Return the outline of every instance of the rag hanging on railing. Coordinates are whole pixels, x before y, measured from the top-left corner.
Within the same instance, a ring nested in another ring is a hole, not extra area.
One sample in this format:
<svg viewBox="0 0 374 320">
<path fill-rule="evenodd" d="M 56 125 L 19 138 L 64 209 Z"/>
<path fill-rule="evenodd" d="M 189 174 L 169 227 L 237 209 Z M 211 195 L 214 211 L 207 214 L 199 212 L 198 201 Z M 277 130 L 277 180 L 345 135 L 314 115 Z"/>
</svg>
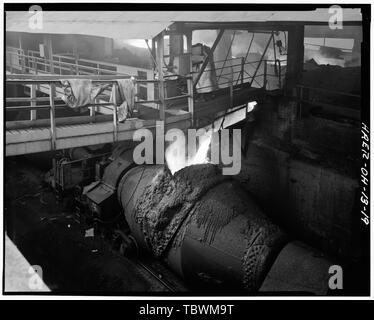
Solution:
<svg viewBox="0 0 374 320">
<path fill-rule="evenodd" d="M 130 78 L 131 79 L 120 79 L 116 81 L 118 85 L 113 86 L 111 96 L 109 101 L 117 106 L 117 113 L 119 122 L 123 121 L 132 116 L 135 103 L 135 84 L 134 79 Z M 113 91 L 117 89 L 117 91 L 115 95 Z M 115 96 L 117 101 L 114 101 L 114 96 Z"/>
<path fill-rule="evenodd" d="M 64 93 L 62 98 L 65 103 L 70 107 L 81 112 L 81 113 L 87 111 L 88 106 L 95 103 L 95 98 L 104 90 L 110 86 L 110 84 L 93 84 L 90 79 L 69 79 L 65 80 L 60 80 L 63 87 Z"/>
</svg>

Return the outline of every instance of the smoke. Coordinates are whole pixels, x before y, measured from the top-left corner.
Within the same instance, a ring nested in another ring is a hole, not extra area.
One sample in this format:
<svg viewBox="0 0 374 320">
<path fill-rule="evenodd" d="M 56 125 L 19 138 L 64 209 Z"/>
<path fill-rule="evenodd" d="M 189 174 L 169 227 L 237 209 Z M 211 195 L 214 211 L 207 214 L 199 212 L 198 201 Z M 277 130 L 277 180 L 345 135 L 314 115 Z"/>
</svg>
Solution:
<svg viewBox="0 0 374 320">
<path fill-rule="evenodd" d="M 190 159 L 187 162 L 187 166 L 199 164 L 202 164 L 209 163 L 208 157 L 208 153 L 212 138 L 212 131 L 208 131 L 205 135 L 201 137 L 200 142 L 200 146 L 198 150 L 195 155 Z"/>
<path fill-rule="evenodd" d="M 185 167 L 193 165 L 210 163 L 208 154 L 212 139 L 212 130 L 206 131 L 203 129 L 197 131 L 193 130 L 189 130 L 188 135 L 187 155 L 186 152 L 186 140 L 182 131 L 176 130 L 167 133 L 165 137 L 166 141 L 171 141 L 171 144 L 167 148 L 165 152 L 165 159 L 170 172 L 173 174 Z M 200 143 L 196 151 L 196 139 Z"/>
</svg>

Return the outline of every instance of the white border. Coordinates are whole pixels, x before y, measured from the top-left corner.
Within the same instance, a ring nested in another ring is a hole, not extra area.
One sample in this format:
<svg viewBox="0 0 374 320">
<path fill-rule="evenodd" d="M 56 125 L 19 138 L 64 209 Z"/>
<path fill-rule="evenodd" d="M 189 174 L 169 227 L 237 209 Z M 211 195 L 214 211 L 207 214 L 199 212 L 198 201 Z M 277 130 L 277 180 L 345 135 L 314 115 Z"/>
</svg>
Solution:
<svg viewBox="0 0 374 320">
<path fill-rule="evenodd" d="M 367 297 L 309 297 L 289 296 L 291 297 L 273 296 L 269 297 L 257 296 L 246 297 L 238 296 L 223 296 L 219 297 L 203 296 L 193 296 L 189 297 L 185 296 L 176 297 L 162 296 L 153 297 L 151 292 L 149 296 L 126 296 L 122 297 L 114 296 L 77 296 L 23 295 L 1 295 L 0 300 L 12 300 L 16 299 L 23 300 L 115 300 L 153 300 L 157 301 L 162 300 L 214 300 L 218 301 L 223 300 L 315 300 L 374 300 L 374 281 L 373 272 L 371 272 L 371 296 Z M 182 2 L 184 3 L 209 4 L 217 3 L 260 4 L 300 4 L 300 1 L 292 1 L 282 2 L 275 0 L 248 1 L 238 0 L 232 2 L 216 0 L 206 1 L 208 0 L 191 0 Z M 129 0 L 125 1 L 111 0 L 110 3 L 182 3 L 176 0 L 159 1 L 155 0 Z M 349 1 L 344 0 L 337 2 L 322 0 L 316 1 L 303 1 L 303 4 L 319 4 L 323 3 L 335 5 L 338 4 L 351 4 L 353 8 L 355 5 L 353 0 Z M 83 0 L 75 1 L 67 0 L 58 2 L 67 4 L 76 2 L 85 3 L 104 3 L 104 1 L 90 0 Z M 374 68 L 372 60 L 371 63 L 370 75 L 371 83 L 371 93 L 374 93 L 374 82 L 372 76 Z M 371 237 L 371 271 L 373 270 L 373 260 L 374 252 L 373 237 Z M 372 186 L 371 191 L 371 217 L 373 217 L 374 188 Z M 4 1 L 1 1 L 1 25 L 4 26 Z M 374 169 L 373 162 L 374 154 L 371 152 L 371 175 L 370 177 L 372 182 Z M 0 124 L 1 136 L 3 134 L 3 110 L 0 113 Z M 4 84 L 3 71 L 4 73 L 3 57 L 1 58 L 1 83 Z M 0 160 L 0 176 L 2 177 L 4 161 L 1 155 Z M 3 183 L 1 183 L 0 190 L 0 203 L 3 204 Z M 370 27 L 371 36 L 370 55 L 370 59 L 372 55 L 371 47 L 374 39 L 371 25 Z M 374 0 L 361 0 L 359 4 L 373 4 Z M 6 1 L 6 3 L 25 3 L 24 0 Z M 54 2 L 37 0 L 29 4 L 39 3 L 52 3 Z M 1 37 L 2 53 L 4 50 L 4 45 L 3 32 L 1 32 Z M 1 267 L 0 288 L 2 288 L 2 283 L 3 263 L 1 263 Z M 1 214 L 0 225 L 0 230 L 3 231 L 3 219 Z M 0 249 L 0 257 L 3 258 L 3 246 L 1 242 Z M 370 122 L 373 126 L 374 113 L 372 112 L 370 116 Z M 4 102 L 3 89 L 1 89 L 0 98 Z M 373 235 L 373 219 L 371 219 L 371 235 Z M 2 151 L 3 149 L 3 135 L 0 141 Z M 373 8 L 371 8 L 371 15 L 373 18 Z M 371 142 L 373 139 L 374 134 L 371 134 Z M 374 147 L 373 142 L 370 147 Z"/>
</svg>

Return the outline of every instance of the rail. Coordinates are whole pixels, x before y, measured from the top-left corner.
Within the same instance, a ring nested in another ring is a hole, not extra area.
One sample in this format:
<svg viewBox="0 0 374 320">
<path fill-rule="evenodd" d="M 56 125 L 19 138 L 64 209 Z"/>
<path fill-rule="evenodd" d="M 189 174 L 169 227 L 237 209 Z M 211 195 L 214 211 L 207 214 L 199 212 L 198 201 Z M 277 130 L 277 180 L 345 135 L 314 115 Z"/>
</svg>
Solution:
<svg viewBox="0 0 374 320">
<path fill-rule="evenodd" d="M 112 75 L 116 74 L 129 75 L 131 74 L 120 72 L 118 69 L 121 65 L 108 62 L 97 61 L 93 60 L 70 57 L 68 55 L 54 54 L 52 55 L 53 59 L 53 66 L 51 63 L 50 59 L 45 57 L 40 56 L 40 52 L 33 50 L 27 50 L 27 55 L 23 49 L 8 46 L 6 49 L 6 53 L 12 55 L 18 55 L 20 61 L 20 65 L 25 67 L 27 71 L 35 71 L 46 72 L 56 74 L 62 74 L 89 75 L 93 74 L 102 75 Z M 143 68 L 133 68 L 142 71 L 151 71 Z"/>
<path fill-rule="evenodd" d="M 172 79 L 166 78 L 162 82 L 186 80 L 187 93 L 179 94 L 176 96 L 168 96 L 164 93 L 164 99 L 160 99 L 159 91 L 153 89 L 162 87 L 165 92 L 165 86 L 160 86 L 160 81 L 152 79 L 146 79 L 137 75 L 119 72 L 117 69 L 123 67 L 130 68 L 134 71 L 152 71 L 144 69 L 118 65 L 105 62 L 83 59 L 77 59 L 67 56 L 54 54 L 52 61 L 45 57 L 41 57 L 38 51 L 28 50 L 26 55 L 23 49 L 11 47 L 7 47 L 6 54 L 6 67 L 9 72 L 18 76 L 12 79 L 14 83 L 22 83 L 24 79 L 36 84 L 49 83 L 52 79 L 48 76 L 53 74 L 56 83 L 70 78 L 79 79 L 90 79 L 93 81 L 114 80 L 133 77 L 135 79 L 137 104 L 141 103 L 152 107 L 159 110 L 160 115 L 160 119 L 165 120 L 165 104 L 166 102 L 182 98 L 188 99 L 189 103 L 193 107 L 192 94 L 189 94 L 189 87 L 190 77 L 176 76 Z M 39 75 L 31 81 L 29 75 Z M 110 95 L 110 91 L 106 90 L 106 95 Z M 46 82 L 42 81 L 46 78 Z"/>
<path fill-rule="evenodd" d="M 51 138 L 51 149 L 56 150 L 56 109 L 65 108 L 67 105 L 56 105 L 56 102 L 62 102 L 62 98 L 56 96 L 56 87 L 62 85 L 61 80 L 66 79 L 66 76 L 61 76 L 45 75 L 41 76 L 37 75 L 7 75 L 6 84 L 18 84 L 20 83 L 31 86 L 30 97 L 14 98 L 6 98 L 6 111 L 10 112 L 23 110 L 30 111 L 30 118 L 29 122 L 31 128 L 37 123 L 36 114 L 36 110 L 44 109 L 45 110 L 49 110 L 49 122 L 47 123 L 48 119 L 40 119 L 44 124 L 48 124 Z M 117 79 L 129 78 L 129 76 L 108 75 L 106 76 L 77 76 L 73 78 L 88 78 L 97 83 L 108 84 L 112 86 L 113 97 L 112 102 L 102 103 L 104 102 L 97 102 L 96 98 L 94 103 L 85 106 L 90 108 L 102 106 L 109 107 L 111 111 L 110 117 L 113 123 L 113 142 L 118 142 L 118 122 L 117 107 L 119 104 L 116 95 L 118 86 Z M 36 86 L 42 83 L 48 85 L 49 91 L 48 97 L 36 97 Z M 91 122 L 100 122 L 105 116 L 92 113 L 89 117 L 85 117 Z M 11 103 L 29 103 L 29 105 L 23 106 L 12 106 L 8 104 Z M 134 80 L 144 83 L 152 81 L 153 82 L 157 82 L 157 80 Z M 50 102 L 47 104 L 37 105 L 38 102 Z M 135 101 L 135 103 L 143 103 L 143 101 Z M 104 118 L 108 121 L 108 115 Z M 71 117 L 73 123 L 75 117 Z M 80 118 L 84 117 L 76 117 Z"/>
<path fill-rule="evenodd" d="M 215 65 L 223 63 L 222 67 L 211 69 L 207 69 L 202 73 L 205 73 L 213 71 L 217 73 L 220 71 L 217 77 L 218 86 L 227 85 L 235 85 L 242 84 L 246 82 L 252 82 L 256 83 L 258 87 L 266 89 L 268 77 L 276 77 L 278 81 L 278 88 L 282 88 L 282 71 L 281 64 L 287 60 L 273 60 L 267 59 L 252 61 L 245 61 L 245 57 L 240 57 L 238 58 L 234 58 L 223 60 L 214 61 Z M 274 65 L 274 74 L 268 72 L 269 65 Z M 200 87 L 197 89 L 205 89 L 212 88 L 215 86 L 206 86 Z M 257 74 L 261 67 L 263 68 L 263 73 Z M 234 61 L 232 64 L 226 65 L 227 61 Z M 252 68 L 253 73 L 251 74 L 248 67 Z M 262 83 L 259 82 L 258 78 L 262 78 Z M 221 82 L 222 78 L 228 81 L 225 82 Z"/>
<path fill-rule="evenodd" d="M 132 76 L 126 73 L 122 73 L 117 70 L 118 65 L 109 63 L 71 57 L 54 53 L 52 61 L 40 55 L 38 51 L 28 50 L 26 55 L 23 49 L 7 47 L 6 67 L 12 73 L 23 72 L 12 79 L 8 77 L 14 83 L 21 83 L 27 80 L 31 84 L 51 83 L 51 79 L 48 74 L 53 74 L 55 83 L 69 78 L 80 79 L 89 79 L 100 82 L 126 78 Z M 215 68 L 217 84 L 197 87 L 197 92 L 206 91 L 210 92 L 220 88 L 230 87 L 230 101 L 233 101 L 234 87 L 240 84 L 248 83 L 251 87 L 253 82 L 256 87 L 266 89 L 269 77 L 277 77 L 278 87 L 282 87 L 282 74 L 281 61 L 266 60 L 262 58 L 257 61 L 246 61 L 247 57 L 240 58 L 232 58 L 213 62 L 219 67 Z M 160 119 L 165 120 L 165 109 L 175 100 L 187 99 L 189 110 L 193 117 L 194 104 L 193 83 L 194 76 L 198 71 L 189 76 L 171 75 L 164 75 L 162 82 L 155 80 L 145 80 L 133 75 L 136 85 L 136 104 L 142 103 L 153 107 L 159 110 Z M 150 84 L 156 88 L 152 99 L 145 99 L 141 94 L 141 88 Z M 275 73 L 269 72 L 268 68 L 273 63 Z M 163 84 L 174 81 L 178 83 L 169 86 Z M 39 75 L 31 80 L 28 74 Z M 173 86 L 177 86 L 179 90 L 168 90 Z M 203 73 L 214 71 L 211 69 L 206 69 Z M 99 106 L 108 107 L 107 103 Z M 27 101 L 36 104 L 33 100 Z M 160 89 L 164 91 L 162 96 Z M 110 91 L 106 91 L 107 96 Z M 10 100 L 6 102 L 15 102 Z"/>
<path fill-rule="evenodd" d="M 30 98 L 16 98 L 6 99 L 7 102 L 30 102 L 30 106 L 15 107 L 6 105 L 6 111 L 11 111 L 28 110 L 31 112 L 30 116 L 31 120 L 36 120 L 35 116 L 34 111 L 40 109 L 47 109 L 50 111 L 49 116 L 49 127 L 51 135 L 51 149 L 55 151 L 56 141 L 56 117 L 55 113 L 56 109 L 56 86 L 59 80 L 47 80 L 21 79 L 7 79 L 6 82 L 9 83 L 16 83 L 31 84 L 31 94 Z M 45 83 L 49 85 L 49 95 L 47 99 L 43 97 L 39 98 L 35 96 L 35 87 L 37 83 Z M 117 109 L 115 102 L 117 99 L 113 98 L 114 103 L 106 104 L 105 105 L 112 107 L 113 123 L 113 141 L 117 142 L 117 112 L 113 112 Z M 49 101 L 49 105 L 38 106 L 35 104 L 39 101 Z M 89 106 L 90 107 L 103 105 L 102 103 L 96 103 Z M 113 86 L 117 86 L 117 84 L 113 82 Z M 117 90 L 113 90 L 114 96 Z M 92 116 L 95 118 L 95 115 Z"/>
<path fill-rule="evenodd" d="M 234 87 L 248 83 L 251 88 L 253 83 L 259 88 L 267 91 L 268 77 L 276 77 L 278 84 L 277 89 L 282 89 L 282 63 L 286 60 L 271 60 L 261 59 L 257 61 L 246 61 L 246 57 L 241 57 L 239 58 L 234 58 L 217 61 L 214 61 L 214 65 L 224 64 L 220 67 L 216 67 L 213 69 L 207 69 L 202 73 L 214 72 L 216 75 L 216 82 L 212 81 L 212 85 L 202 86 L 197 86 L 197 92 L 212 91 L 222 88 L 229 88 L 230 107 L 233 108 L 234 94 L 235 94 Z M 268 72 L 268 65 L 274 62 L 274 74 Z M 229 61 L 231 61 L 228 66 L 225 64 Z M 262 84 L 261 82 L 262 77 Z"/>
<path fill-rule="evenodd" d="M 298 113 L 301 118 L 302 112 L 302 105 L 305 104 L 314 106 L 319 107 L 339 116 L 344 116 L 356 120 L 360 120 L 360 111 L 362 99 L 361 100 L 361 95 L 344 92 L 322 88 L 308 86 L 302 85 L 296 85 L 296 99 L 298 106 Z"/>
<path fill-rule="evenodd" d="M 46 57 L 41 57 L 39 51 L 29 50 L 25 53 L 25 50 L 18 48 L 8 46 L 6 49 L 6 68 L 10 73 L 33 74 L 75 75 L 73 76 L 86 75 L 97 75 L 101 76 L 110 75 L 133 76 L 134 78 L 148 80 L 146 79 L 154 76 L 152 70 L 116 64 L 107 62 L 103 62 L 85 59 L 77 59 L 65 55 L 57 54 L 52 54 L 52 60 Z M 147 83 L 143 82 L 137 82 L 137 91 L 144 100 L 153 100 L 154 94 L 154 86 L 152 82 Z M 130 73 L 120 71 L 123 69 L 128 69 Z M 143 74 L 141 78 L 139 72 Z"/>
</svg>

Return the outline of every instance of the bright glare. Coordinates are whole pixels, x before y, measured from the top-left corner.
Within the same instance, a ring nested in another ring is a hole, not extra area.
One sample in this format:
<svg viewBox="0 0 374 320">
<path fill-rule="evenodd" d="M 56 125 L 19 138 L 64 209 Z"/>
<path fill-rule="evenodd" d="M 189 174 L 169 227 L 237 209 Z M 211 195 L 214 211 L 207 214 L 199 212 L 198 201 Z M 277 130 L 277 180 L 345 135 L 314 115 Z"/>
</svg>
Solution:
<svg viewBox="0 0 374 320">
<path fill-rule="evenodd" d="M 185 150 L 185 141 L 178 139 L 171 144 L 166 150 L 165 157 L 168 167 L 172 174 L 180 170 L 185 167 L 200 164 L 209 163 L 208 153 L 212 138 L 212 131 L 210 130 L 204 135 L 199 138 L 200 145 L 195 155 L 190 158 L 186 157 Z"/>
<path fill-rule="evenodd" d="M 208 163 L 209 162 L 207 156 L 208 155 L 209 147 L 211 143 L 212 135 L 212 131 L 208 131 L 205 135 L 200 138 L 201 144 L 197 152 L 193 158 L 189 160 L 187 166 L 192 165 Z"/>
<path fill-rule="evenodd" d="M 145 40 L 143 39 L 131 39 L 129 40 L 124 40 L 124 43 L 137 47 L 142 48 L 147 48 L 147 45 Z M 152 47 L 152 41 L 149 41 L 149 46 Z"/>
<path fill-rule="evenodd" d="M 248 113 L 252 111 L 257 104 L 257 102 L 255 101 L 251 101 L 253 102 L 248 102 L 247 107 L 247 111 Z"/>
</svg>

